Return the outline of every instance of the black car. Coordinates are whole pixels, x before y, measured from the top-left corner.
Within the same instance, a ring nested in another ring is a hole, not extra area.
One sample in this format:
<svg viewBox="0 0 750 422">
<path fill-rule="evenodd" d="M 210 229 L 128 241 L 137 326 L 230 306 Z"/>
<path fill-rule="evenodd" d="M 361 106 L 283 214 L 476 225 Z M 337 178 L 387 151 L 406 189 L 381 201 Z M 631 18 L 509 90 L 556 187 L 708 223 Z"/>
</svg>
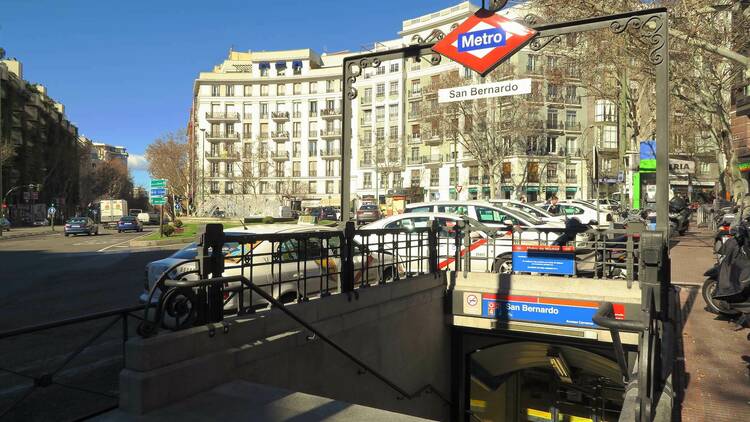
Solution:
<svg viewBox="0 0 750 422">
<path fill-rule="evenodd" d="M 310 210 L 310 215 L 314 216 L 317 221 L 326 220 L 337 221 L 338 219 L 336 209 L 333 207 L 315 207 Z"/>
</svg>

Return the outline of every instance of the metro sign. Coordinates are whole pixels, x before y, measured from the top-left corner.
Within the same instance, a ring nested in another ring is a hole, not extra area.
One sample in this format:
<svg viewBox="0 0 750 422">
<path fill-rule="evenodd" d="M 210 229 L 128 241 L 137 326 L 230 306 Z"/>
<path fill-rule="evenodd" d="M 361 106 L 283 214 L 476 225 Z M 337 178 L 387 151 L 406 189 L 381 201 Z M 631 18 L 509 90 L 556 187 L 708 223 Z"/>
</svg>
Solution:
<svg viewBox="0 0 750 422">
<path fill-rule="evenodd" d="M 505 60 L 521 49 L 537 35 L 537 31 L 488 10 L 480 9 L 466 20 L 454 30 L 433 46 L 434 51 L 451 59 L 477 72 L 483 77 Z"/>
</svg>

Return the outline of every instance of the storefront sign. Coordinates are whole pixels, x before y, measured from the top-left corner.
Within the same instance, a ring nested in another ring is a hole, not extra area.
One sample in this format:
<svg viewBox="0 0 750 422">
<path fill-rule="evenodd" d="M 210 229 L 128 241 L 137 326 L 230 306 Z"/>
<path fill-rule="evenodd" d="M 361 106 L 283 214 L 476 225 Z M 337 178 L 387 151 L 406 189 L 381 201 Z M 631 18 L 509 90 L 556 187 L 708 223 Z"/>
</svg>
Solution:
<svg viewBox="0 0 750 422">
<path fill-rule="evenodd" d="M 512 263 L 513 271 L 520 272 L 526 272 L 546 274 L 567 275 L 575 275 L 575 255 L 574 248 L 570 246 L 524 245 L 514 245 L 512 249 Z"/>
<path fill-rule="evenodd" d="M 509 295 L 482 293 L 482 317 L 511 321 L 521 321 L 570 326 L 581 327 L 597 327 L 592 320 L 600 304 L 600 302 L 531 296 Z M 625 304 L 614 304 L 614 315 L 616 319 L 625 319 Z"/>
<path fill-rule="evenodd" d="M 670 159 L 669 162 L 669 172 L 672 174 L 695 174 L 695 162 L 693 161 L 684 160 Z"/>
</svg>

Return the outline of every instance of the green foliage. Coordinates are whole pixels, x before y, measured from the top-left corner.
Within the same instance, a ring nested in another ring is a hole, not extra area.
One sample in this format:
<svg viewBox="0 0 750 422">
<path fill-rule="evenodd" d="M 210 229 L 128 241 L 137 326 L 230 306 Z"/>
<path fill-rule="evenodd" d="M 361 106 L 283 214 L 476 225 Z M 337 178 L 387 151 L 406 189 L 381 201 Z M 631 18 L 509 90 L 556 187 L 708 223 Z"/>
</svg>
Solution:
<svg viewBox="0 0 750 422">
<path fill-rule="evenodd" d="M 173 227 L 179 228 L 183 226 L 183 224 L 182 220 L 178 219 L 176 219 L 173 224 L 175 226 Z"/>
<path fill-rule="evenodd" d="M 173 235 L 175 230 L 174 227 L 168 224 L 164 224 L 162 227 L 162 231 L 164 235 L 165 236 L 169 237 L 169 236 Z"/>
<path fill-rule="evenodd" d="M 262 218 L 262 223 L 267 224 L 273 224 L 274 222 L 274 218 L 270 216 L 266 216 Z"/>
</svg>

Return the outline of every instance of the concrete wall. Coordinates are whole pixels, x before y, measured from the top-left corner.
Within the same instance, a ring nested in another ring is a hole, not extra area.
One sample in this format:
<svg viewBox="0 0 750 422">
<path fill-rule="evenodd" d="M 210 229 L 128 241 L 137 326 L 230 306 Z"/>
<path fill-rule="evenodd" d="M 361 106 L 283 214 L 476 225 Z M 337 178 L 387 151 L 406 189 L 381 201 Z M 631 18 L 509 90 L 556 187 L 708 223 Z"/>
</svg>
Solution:
<svg viewBox="0 0 750 422">
<path fill-rule="evenodd" d="M 234 379 L 241 379 L 427 418 L 448 420 L 450 408 L 436 395 L 428 393 L 406 401 L 372 375 L 359 373 L 357 366 L 319 338 L 313 338 L 279 309 L 226 321 L 226 329 L 220 324 L 171 333 L 162 333 L 151 339 L 135 339 L 127 343 L 125 368 L 120 375 L 120 408 L 132 414 L 141 414 L 176 402 Z M 444 398 L 450 394 L 450 331 L 445 323 L 443 303 L 445 292 L 444 274 L 426 276 L 358 290 L 359 299 L 338 295 L 290 306 L 291 310 L 349 351 L 410 393 L 431 383 Z"/>
</svg>

